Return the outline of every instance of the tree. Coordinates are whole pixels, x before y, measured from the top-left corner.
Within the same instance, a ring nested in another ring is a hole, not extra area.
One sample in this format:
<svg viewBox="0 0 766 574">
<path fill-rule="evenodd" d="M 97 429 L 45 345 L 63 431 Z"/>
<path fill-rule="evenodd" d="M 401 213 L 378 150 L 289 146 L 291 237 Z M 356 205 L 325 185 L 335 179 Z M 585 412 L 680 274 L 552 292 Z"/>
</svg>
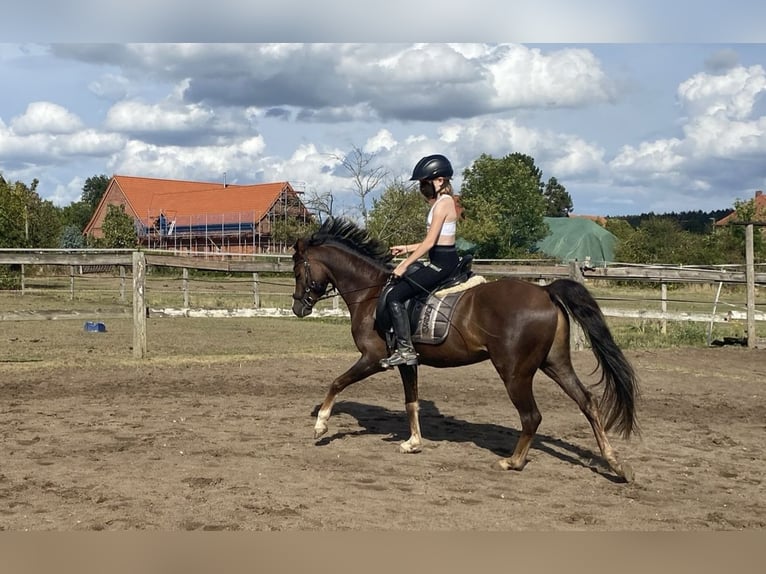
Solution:
<svg viewBox="0 0 766 574">
<path fill-rule="evenodd" d="M 616 250 L 616 257 L 620 260 L 625 262 L 647 264 L 656 264 L 667 263 L 680 264 L 684 248 L 681 228 L 674 220 L 655 217 L 641 222 L 635 233 L 627 239 L 619 243 Z"/>
<path fill-rule="evenodd" d="M 654 264 L 698 265 L 721 263 L 712 244 L 711 236 L 706 237 L 691 233 L 683 229 L 677 220 L 663 217 L 656 217 L 643 220 L 635 231 L 629 235 L 618 236 L 616 256 L 620 261 L 631 263 Z"/>
<path fill-rule="evenodd" d="M 94 211 L 88 202 L 80 200 L 63 207 L 60 212 L 61 221 L 63 226 L 74 226 L 82 233 L 90 220 Z"/>
<path fill-rule="evenodd" d="M 367 197 L 374 193 L 378 186 L 388 175 L 388 171 L 381 166 L 374 166 L 375 154 L 365 152 L 356 146 L 352 146 L 351 152 L 344 156 L 332 155 L 350 175 L 352 179 L 355 193 L 360 199 L 359 206 L 364 226 L 368 225 L 368 218 Z"/>
<path fill-rule="evenodd" d="M 408 244 L 421 242 L 426 232 L 426 221 L 428 206 L 418 188 L 401 180 L 396 180 L 387 186 L 380 198 L 373 200 L 373 206 L 370 212 L 367 228 L 372 235 L 384 243 L 391 244 Z"/>
<path fill-rule="evenodd" d="M 90 206 L 92 215 L 106 191 L 110 182 L 110 178 L 103 174 L 87 178 L 82 190 L 81 200 Z"/>
<path fill-rule="evenodd" d="M 17 190 L 17 186 L 24 185 L 19 182 L 12 184 L 6 182 L 4 178 L 0 177 L 0 247 L 5 248 L 13 248 L 28 247 L 25 235 L 25 212 L 22 200 Z"/>
<path fill-rule="evenodd" d="M 305 222 L 299 219 L 292 217 L 284 219 L 280 218 L 275 220 L 272 224 L 272 229 L 271 234 L 273 243 L 277 244 L 281 243 L 287 246 L 291 246 L 300 238 L 308 235 L 318 228 L 318 224 L 311 222 Z"/>
<path fill-rule="evenodd" d="M 566 190 L 564 186 L 559 183 L 555 177 L 551 177 L 546 184 L 543 194 L 547 202 L 546 213 L 545 215 L 549 217 L 567 217 L 573 210 L 573 204 L 571 196 Z"/>
<path fill-rule="evenodd" d="M 315 190 L 311 190 L 304 200 L 304 203 L 309 210 L 316 214 L 320 224 L 325 218 L 333 216 L 334 198 L 332 191 L 320 193 Z"/>
<path fill-rule="evenodd" d="M 61 228 L 59 214 L 55 206 L 50 201 L 42 199 L 37 192 L 38 180 L 34 179 L 30 187 L 18 181 L 11 185 L 0 176 L 0 247 L 17 248 L 28 248 L 32 247 L 47 248 L 56 246 Z"/>
<path fill-rule="evenodd" d="M 59 246 L 65 249 L 77 249 L 85 247 L 85 238 L 78 227 L 74 225 L 66 225 L 63 229 L 61 234 Z"/>
<path fill-rule="evenodd" d="M 745 242 L 746 226 L 741 224 L 737 225 L 730 224 L 721 229 L 715 230 L 713 235 L 716 239 L 716 246 L 727 260 L 726 262 L 744 262 L 745 256 Z M 760 209 L 754 198 L 746 201 L 736 200 L 734 206 L 735 215 L 734 221 L 743 223 L 747 222 L 766 221 L 766 209 Z M 766 261 L 766 228 L 756 227 L 753 236 L 754 257 L 756 262 Z"/>
<path fill-rule="evenodd" d="M 111 204 L 107 206 L 107 211 L 102 226 L 104 237 L 103 246 L 109 248 L 130 248 L 135 247 L 138 241 L 134 221 L 126 212 L 123 205 L 117 205 Z"/>
<path fill-rule="evenodd" d="M 618 237 L 616 254 L 618 259 L 625 262 L 647 264 L 663 263 L 668 264 L 701 265 L 734 264 L 745 262 L 745 229 L 743 225 L 729 225 L 719 228 L 710 229 L 710 218 L 707 213 L 697 216 L 696 212 L 683 212 L 682 217 L 667 214 L 661 215 L 642 214 L 637 228 L 634 230 L 623 220 L 608 219 L 606 228 Z M 757 221 L 764 218 L 766 214 L 758 214 L 755 200 L 737 201 L 734 206 L 739 221 Z M 754 248 L 756 261 L 766 261 L 766 239 L 762 233 L 755 233 L 754 238 Z M 700 224 L 688 225 L 692 219 L 703 222 L 707 220 L 708 231 L 703 234 L 691 232 L 689 228 L 696 228 Z M 625 231 L 625 227 L 633 231 Z M 687 217 L 694 214 L 695 218 Z"/>
<path fill-rule="evenodd" d="M 606 219 L 604 227 L 616 237 L 618 241 L 627 241 L 635 232 L 635 230 L 631 224 L 626 220 L 622 218 L 610 218 L 612 217 Z"/>
<path fill-rule="evenodd" d="M 546 209 L 546 201 L 543 195 L 542 173 L 535 165 L 532 157 L 515 152 L 498 160 L 484 153 L 471 166 L 464 171 L 460 202 L 464 210 L 464 220 L 460 224 L 462 237 L 477 244 L 477 256 L 484 258 L 504 258 L 525 256 L 535 249 L 535 244 L 549 232 L 543 219 Z"/>
</svg>

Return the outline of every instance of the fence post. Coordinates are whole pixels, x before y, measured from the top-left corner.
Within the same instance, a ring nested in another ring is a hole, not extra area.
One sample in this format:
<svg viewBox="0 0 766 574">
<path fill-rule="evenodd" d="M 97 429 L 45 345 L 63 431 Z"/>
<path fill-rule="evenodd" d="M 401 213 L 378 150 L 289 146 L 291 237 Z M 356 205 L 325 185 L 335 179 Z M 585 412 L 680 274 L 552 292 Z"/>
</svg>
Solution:
<svg viewBox="0 0 766 574">
<path fill-rule="evenodd" d="M 255 309 L 260 308 L 261 304 L 260 300 L 259 283 L 259 275 L 256 271 L 252 274 L 253 282 L 253 304 Z"/>
<path fill-rule="evenodd" d="M 661 309 L 664 315 L 667 313 L 667 285 L 664 281 L 661 284 Z M 667 333 L 667 318 L 663 317 L 661 324 L 661 333 L 666 336 Z"/>
<path fill-rule="evenodd" d="M 140 359 L 144 358 L 147 350 L 146 331 L 146 316 L 147 314 L 145 294 L 146 260 L 144 253 L 139 251 L 133 251 L 133 356 Z"/>
<path fill-rule="evenodd" d="M 579 351 L 584 349 L 584 335 L 581 326 L 575 321 L 570 321 L 570 346 Z M 583 276 L 577 260 L 569 262 L 569 277 L 573 280 L 584 285 L 584 278 Z"/>
<path fill-rule="evenodd" d="M 70 300 L 74 300 L 74 288 L 75 280 L 76 268 L 74 265 L 70 265 Z"/>
<path fill-rule="evenodd" d="M 182 270 L 182 281 L 183 303 L 183 308 L 188 309 L 190 304 L 189 289 L 189 270 L 185 266 Z"/>
<path fill-rule="evenodd" d="M 755 323 L 755 282 L 754 259 L 754 225 L 751 223 L 746 226 L 745 242 L 746 254 L 746 274 L 747 296 L 747 344 L 748 348 L 756 348 L 757 346 Z"/>
<path fill-rule="evenodd" d="M 22 297 L 25 293 L 25 264 L 21 263 L 21 291 Z"/>
</svg>

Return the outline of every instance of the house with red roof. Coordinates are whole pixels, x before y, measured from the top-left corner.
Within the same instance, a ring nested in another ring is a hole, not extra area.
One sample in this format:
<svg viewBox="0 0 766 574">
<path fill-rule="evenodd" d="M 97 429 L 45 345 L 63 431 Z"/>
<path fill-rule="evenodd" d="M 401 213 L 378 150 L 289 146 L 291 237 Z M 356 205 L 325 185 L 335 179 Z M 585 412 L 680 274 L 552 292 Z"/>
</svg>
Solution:
<svg viewBox="0 0 766 574">
<path fill-rule="evenodd" d="M 753 199 L 752 199 L 754 211 L 754 221 L 766 221 L 766 197 L 761 190 L 756 191 Z M 716 226 L 722 226 L 739 219 L 737 211 L 735 210 L 716 222 L 715 223 Z"/>
<path fill-rule="evenodd" d="M 139 243 L 144 247 L 188 251 L 217 252 L 221 251 L 250 253 L 272 251 L 275 247 L 272 235 L 275 225 L 292 219 L 307 223 L 313 217 L 303 203 L 298 192 L 287 182 L 246 185 L 161 179 L 118 175 L 114 175 L 83 234 L 99 238 L 103 237 L 102 225 L 109 205 L 121 205 L 135 223 Z"/>
</svg>

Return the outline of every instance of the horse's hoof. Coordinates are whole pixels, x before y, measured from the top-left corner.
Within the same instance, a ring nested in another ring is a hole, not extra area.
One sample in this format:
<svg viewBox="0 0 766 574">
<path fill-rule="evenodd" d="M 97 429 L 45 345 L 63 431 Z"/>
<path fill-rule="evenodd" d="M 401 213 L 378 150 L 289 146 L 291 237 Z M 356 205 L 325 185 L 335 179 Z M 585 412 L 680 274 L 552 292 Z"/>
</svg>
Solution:
<svg viewBox="0 0 766 574">
<path fill-rule="evenodd" d="M 406 442 L 399 445 L 399 452 L 405 454 L 412 454 L 421 452 L 422 448 L 420 445 L 414 446 Z"/>
<path fill-rule="evenodd" d="M 633 469 L 631 465 L 627 463 L 622 463 L 620 470 L 621 472 L 619 473 L 626 483 L 630 483 L 634 482 L 635 477 Z"/>
<path fill-rule="evenodd" d="M 495 465 L 498 469 L 507 471 L 508 470 L 520 471 L 524 468 L 525 464 L 518 465 L 511 462 L 511 459 L 501 459 L 496 462 Z"/>
<path fill-rule="evenodd" d="M 318 439 L 327 433 L 327 427 L 323 427 L 325 428 L 315 428 L 314 431 L 314 440 Z"/>
</svg>

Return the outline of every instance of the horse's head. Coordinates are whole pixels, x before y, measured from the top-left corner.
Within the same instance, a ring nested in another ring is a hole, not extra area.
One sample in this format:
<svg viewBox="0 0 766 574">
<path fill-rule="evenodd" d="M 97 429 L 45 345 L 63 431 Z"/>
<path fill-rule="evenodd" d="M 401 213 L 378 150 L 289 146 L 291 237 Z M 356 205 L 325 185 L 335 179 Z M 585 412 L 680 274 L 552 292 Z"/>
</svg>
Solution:
<svg viewBox="0 0 766 574">
<path fill-rule="evenodd" d="M 381 288 L 390 273 L 389 267 L 392 256 L 387 246 L 370 236 L 368 232 L 350 221 L 343 219 L 329 218 L 310 236 L 298 240 L 295 244 L 293 258 L 296 284 L 293 296 L 293 313 L 300 317 L 309 315 L 317 301 L 325 295 L 330 284 L 342 291 L 341 296 L 349 303 L 347 296 L 372 298 L 367 291 Z M 341 281 L 343 286 L 339 285 L 336 281 Z"/>
<path fill-rule="evenodd" d="M 293 257 L 295 282 L 292 310 L 296 316 L 303 317 L 310 315 L 316 302 L 326 293 L 330 282 L 329 274 L 323 265 L 317 261 L 310 260 L 305 251 L 305 243 L 302 239 L 295 244 Z"/>
</svg>

